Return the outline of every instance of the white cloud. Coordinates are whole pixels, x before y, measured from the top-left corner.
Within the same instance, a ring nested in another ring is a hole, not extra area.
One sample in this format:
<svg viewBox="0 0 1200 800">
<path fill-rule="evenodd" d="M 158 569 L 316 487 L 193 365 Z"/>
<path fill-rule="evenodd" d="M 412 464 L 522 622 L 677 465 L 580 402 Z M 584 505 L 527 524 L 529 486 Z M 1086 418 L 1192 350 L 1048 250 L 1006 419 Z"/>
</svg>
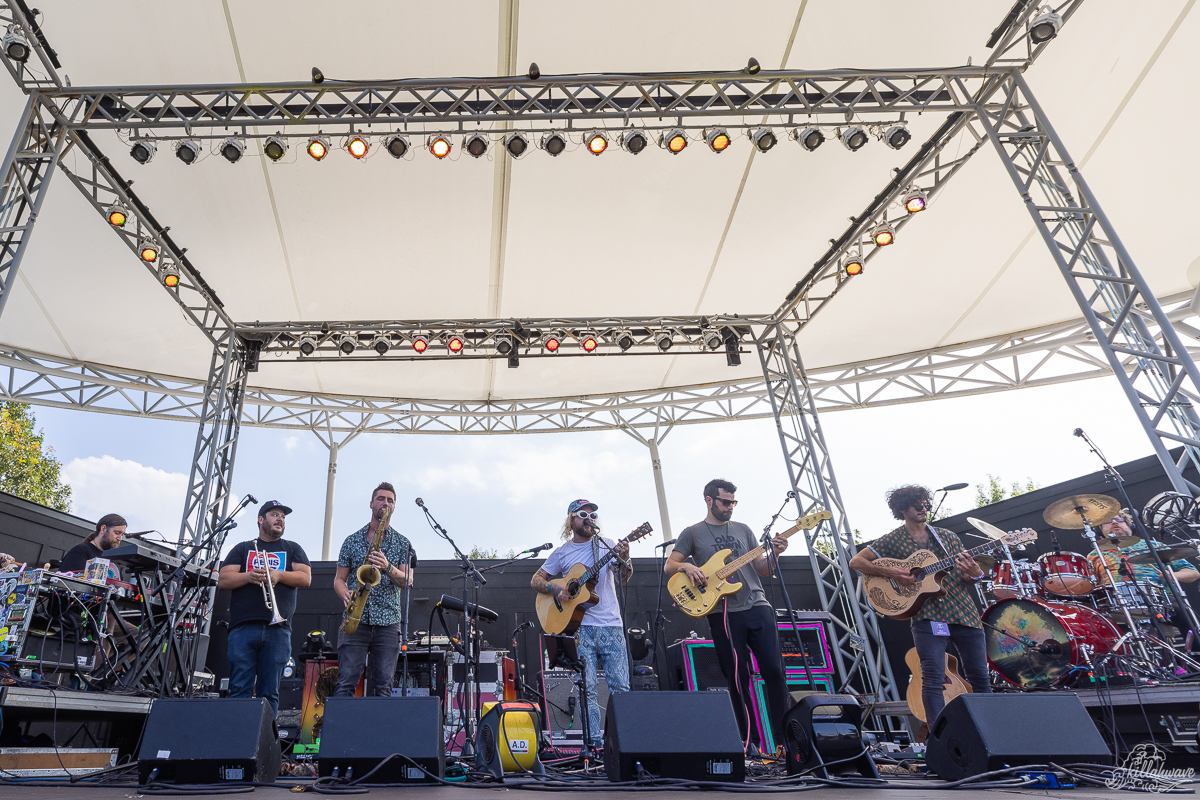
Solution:
<svg viewBox="0 0 1200 800">
<path fill-rule="evenodd" d="M 98 457 L 75 458 L 64 467 L 64 476 L 72 489 L 73 513 L 86 519 L 94 520 L 108 513 L 119 513 L 128 520 L 130 531 L 156 529 L 173 540 L 178 533 L 186 490 L 187 476 L 145 466 L 133 460 L 120 460 L 108 455 Z"/>
<path fill-rule="evenodd" d="M 290 435 L 281 440 L 285 451 L 290 452 L 294 451 L 300 445 L 300 440 L 298 436 L 294 435 Z"/>
</svg>

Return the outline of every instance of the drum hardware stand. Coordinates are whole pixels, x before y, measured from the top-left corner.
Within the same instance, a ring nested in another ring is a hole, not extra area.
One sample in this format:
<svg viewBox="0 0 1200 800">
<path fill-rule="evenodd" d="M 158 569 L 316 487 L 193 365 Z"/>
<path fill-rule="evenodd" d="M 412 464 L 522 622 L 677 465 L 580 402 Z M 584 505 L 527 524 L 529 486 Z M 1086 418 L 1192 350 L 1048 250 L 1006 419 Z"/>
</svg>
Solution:
<svg viewBox="0 0 1200 800">
<path fill-rule="evenodd" d="M 1101 548 L 1099 547 L 1096 534 L 1087 519 L 1082 507 L 1076 509 L 1080 516 L 1083 523 L 1083 535 L 1090 542 L 1109 581 L 1109 585 L 1113 587 L 1113 594 L 1127 625 L 1128 631 L 1113 648 L 1114 652 L 1127 639 L 1131 637 L 1135 640 L 1141 656 L 1146 662 L 1151 660 L 1140 632 L 1128 608 L 1127 602 L 1116 588 L 1117 583 Z"/>
</svg>

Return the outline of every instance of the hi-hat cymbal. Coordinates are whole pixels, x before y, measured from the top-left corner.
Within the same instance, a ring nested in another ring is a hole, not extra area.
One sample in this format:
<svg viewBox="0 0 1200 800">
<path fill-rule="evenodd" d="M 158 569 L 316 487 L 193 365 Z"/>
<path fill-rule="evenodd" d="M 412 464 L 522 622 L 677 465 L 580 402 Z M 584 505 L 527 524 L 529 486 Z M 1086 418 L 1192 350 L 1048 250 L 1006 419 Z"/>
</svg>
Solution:
<svg viewBox="0 0 1200 800">
<path fill-rule="evenodd" d="M 1184 545 L 1167 548 L 1162 546 L 1156 547 L 1159 557 L 1165 564 L 1173 560 L 1197 557 L 1197 550 L 1193 547 Z M 1132 564 L 1139 564 L 1154 563 L 1153 555 L 1148 551 L 1129 555 L 1127 561 Z"/>
<path fill-rule="evenodd" d="M 1089 526 L 1098 526 L 1110 520 L 1120 512 L 1120 504 L 1116 499 L 1106 495 L 1085 494 L 1066 497 L 1053 503 L 1044 510 L 1043 517 L 1047 524 L 1060 529 L 1083 529 L 1085 517 Z"/>
<path fill-rule="evenodd" d="M 993 539 L 999 539 L 1007 533 L 999 528 L 983 520 L 972 517 L 967 517 L 967 521 L 978 530 L 987 536 Z"/>
<path fill-rule="evenodd" d="M 1109 537 L 1097 536 L 1097 545 L 1100 549 L 1107 550 L 1114 550 L 1131 546 L 1141 541 L 1139 536 L 1129 536 Z"/>
</svg>

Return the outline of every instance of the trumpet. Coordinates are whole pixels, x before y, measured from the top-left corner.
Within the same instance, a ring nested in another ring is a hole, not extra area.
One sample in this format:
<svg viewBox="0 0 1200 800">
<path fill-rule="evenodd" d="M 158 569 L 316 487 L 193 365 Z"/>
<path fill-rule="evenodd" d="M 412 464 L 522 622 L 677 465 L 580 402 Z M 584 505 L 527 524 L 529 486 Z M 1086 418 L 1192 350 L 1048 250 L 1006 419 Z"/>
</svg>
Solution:
<svg viewBox="0 0 1200 800">
<path fill-rule="evenodd" d="M 370 590 L 381 581 L 382 575 L 379 569 L 364 559 L 364 563 L 356 571 L 356 586 L 352 593 L 351 599 L 345 610 L 341 629 L 349 636 L 355 633 L 360 623 Z M 391 509 L 385 506 L 367 555 L 379 550 L 388 525 Z"/>
<path fill-rule="evenodd" d="M 272 615 L 271 625 L 282 624 L 286 622 L 279 612 L 272 581 L 269 574 L 270 568 L 266 553 L 258 548 L 257 541 L 253 543 L 256 556 L 256 563 L 261 563 L 267 574 L 266 581 L 260 585 L 263 591 L 265 604 Z"/>
</svg>

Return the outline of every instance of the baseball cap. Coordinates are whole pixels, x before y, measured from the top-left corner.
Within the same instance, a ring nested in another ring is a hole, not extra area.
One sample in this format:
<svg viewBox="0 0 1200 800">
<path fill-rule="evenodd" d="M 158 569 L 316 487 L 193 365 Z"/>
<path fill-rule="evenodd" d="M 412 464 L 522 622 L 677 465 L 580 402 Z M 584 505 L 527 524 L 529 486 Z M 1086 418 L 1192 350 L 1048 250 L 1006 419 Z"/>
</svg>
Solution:
<svg viewBox="0 0 1200 800">
<path fill-rule="evenodd" d="M 263 503 L 258 512 L 258 516 L 262 516 L 271 511 L 277 509 L 282 509 L 285 515 L 292 513 L 292 509 L 275 500 L 271 500 Z"/>
<path fill-rule="evenodd" d="M 568 510 L 568 514 L 572 514 L 584 507 L 589 506 L 598 511 L 598 506 L 597 504 L 585 499 L 577 499 L 570 504 Z"/>
</svg>

